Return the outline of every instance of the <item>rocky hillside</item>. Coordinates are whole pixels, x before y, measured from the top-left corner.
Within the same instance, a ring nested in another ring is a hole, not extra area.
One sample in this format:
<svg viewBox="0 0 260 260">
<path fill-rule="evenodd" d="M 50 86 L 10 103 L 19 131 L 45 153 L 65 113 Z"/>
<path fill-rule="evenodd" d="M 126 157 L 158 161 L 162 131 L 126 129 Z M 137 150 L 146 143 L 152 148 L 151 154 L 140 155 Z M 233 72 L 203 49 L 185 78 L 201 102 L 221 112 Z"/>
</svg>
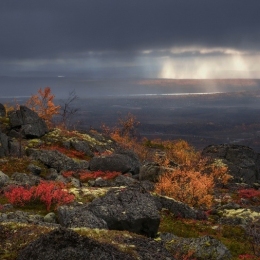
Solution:
<svg viewBox="0 0 260 260">
<path fill-rule="evenodd" d="M 213 201 L 210 207 L 192 207 L 180 201 L 155 192 L 155 186 L 167 168 L 153 161 L 142 161 L 135 152 L 124 147 L 110 138 L 94 131 L 87 133 L 63 130 L 57 128 L 49 129 L 44 121 L 36 113 L 24 106 L 7 113 L 4 106 L 0 104 L 0 223 L 0 259 L 150 259 L 259 259 L 260 252 L 259 243 L 260 208 L 259 173 L 259 155 L 248 147 L 223 145 L 206 147 L 201 154 L 226 165 L 232 177 L 227 184 L 216 186 L 212 195 Z M 172 162 L 167 166 L 174 170 L 182 166 Z M 156 146 L 156 152 L 164 153 L 162 147 Z"/>
</svg>

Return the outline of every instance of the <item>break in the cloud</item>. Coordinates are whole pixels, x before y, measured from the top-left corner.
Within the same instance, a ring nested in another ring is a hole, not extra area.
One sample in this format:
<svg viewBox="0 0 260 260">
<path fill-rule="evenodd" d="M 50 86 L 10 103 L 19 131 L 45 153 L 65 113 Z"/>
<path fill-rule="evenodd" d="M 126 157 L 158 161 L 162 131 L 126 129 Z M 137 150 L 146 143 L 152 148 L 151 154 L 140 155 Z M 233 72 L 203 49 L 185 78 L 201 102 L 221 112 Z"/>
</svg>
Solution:
<svg viewBox="0 0 260 260">
<path fill-rule="evenodd" d="M 260 0 L 245 1 L 241 0 L 198 0 L 194 1 L 184 0 L 133 0 L 129 1 L 115 0 L 106 1 L 102 0 L 89 1 L 83 0 L 59 0 L 55 1 L 47 0 L 10 0 L 3 0 L 0 4 L 0 67 L 1 75 L 43 75 L 47 74 L 60 75 L 68 75 L 78 73 L 98 77 L 106 76 L 111 77 L 152 77 L 175 78 L 246 77 L 260 77 L 260 18 L 259 14 L 260 6 Z"/>
</svg>

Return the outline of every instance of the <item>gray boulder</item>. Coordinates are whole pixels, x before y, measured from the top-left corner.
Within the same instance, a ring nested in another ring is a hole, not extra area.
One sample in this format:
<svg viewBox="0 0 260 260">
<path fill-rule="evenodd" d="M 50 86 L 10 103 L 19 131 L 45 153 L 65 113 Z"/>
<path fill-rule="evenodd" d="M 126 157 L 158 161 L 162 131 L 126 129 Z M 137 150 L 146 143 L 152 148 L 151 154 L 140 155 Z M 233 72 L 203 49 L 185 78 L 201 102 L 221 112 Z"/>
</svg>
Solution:
<svg viewBox="0 0 260 260">
<path fill-rule="evenodd" d="M 8 143 L 9 142 L 8 137 L 7 135 L 1 132 L 1 129 L 0 132 L 0 158 L 8 155 L 9 154 L 9 150 Z"/>
<path fill-rule="evenodd" d="M 10 178 L 5 174 L 1 171 L 0 172 L 0 188 L 6 185 L 10 180 Z"/>
<path fill-rule="evenodd" d="M 71 230 L 63 228 L 58 229 L 54 230 L 49 233 L 42 236 L 35 241 L 26 246 L 23 250 L 20 251 L 18 255 L 17 260 L 32 260 L 36 259 L 41 260 L 70 260 L 74 259 L 81 260 L 89 259 L 102 260 L 102 259 L 111 260 L 117 259 L 118 260 L 131 260 L 135 258 L 130 255 L 119 250 L 115 247 L 104 243 L 100 243 L 96 241 L 89 238 L 80 236 L 75 232 Z"/>
<path fill-rule="evenodd" d="M 158 181 L 158 179 L 161 173 L 161 168 L 158 163 L 153 162 L 149 162 L 141 166 L 139 176 L 139 180 L 148 180 L 154 182 Z"/>
<path fill-rule="evenodd" d="M 81 205 L 83 206 L 78 206 L 74 207 L 70 206 L 62 206 L 58 207 L 57 211 L 58 217 L 59 222 L 62 226 L 70 228 L 82 227 L 95 228 L 104 229 L 108 229 L 106 222 L 102 219 L 98 217 L 88 210 L 88 207 L 85 205 Z"/>
<path fill-rule="evenodd" d="M 20 106 L 20 110 L 12 111 L 8 113 L 8 116 L 10 120 L 10 127 L 16 130 L 17 129 L 18 134 L 27 138 L 37 138 L 42 136 L 48 132 L 48 128 L 44 120 L 38 116 L 38 114 L 25 106 Z"/>
<path fill-rule="evenodd" d="M 94 154 L 93 153 L 91 150 L 91 148 L 88 142 L 81 140 L 71 140 L 70 142 L 70 146 L 76 150 L 77 151 L 82 152 L 86 155 L 90 157 L 93 157 Z"/>
<path fill-rule="evenodd" d="M 93 157 L 90 161 L 90 170 L 93 171 L 101 170 L 102 171 L 115 171 L 123 173 L 125 173 L 129 172 L 133 174 L 138 174 L 140 165 L 138 158 L 135 157 L 129 153 L 124 153 L 126 154 L 120 153 L 121 154 L 116 153 L 115 154 L 104 156 Z"/>
<path fill-rule="evenodd" d="M 181 257 L 186 255 L 190 252 L 194 252 L 191 258 L 200 259 L 224 260 L 229 260 L 233 258 L 229 250 L 221 242 L 214 238 L 209 236 L 205 236 L 198 238 L 181 238 L 169 233 L 164 233 L 159 235 L 161 239 L 167 248 L 171 252 L 178 252 L 181 260 Z"/>
<path fill-rule="evenodd" d="M 237 182 L 244 182 L 251 185 L 256 182 L 260 182 L 260 154 L 255 152 L 254 150 L 246 146 L 238 145 L 234 145 L 222 144 L 220 145 L 210 145 L 203 149 L 202 156 L 209 157 L 215 159 L 221 159 L 223 163 L 227 165 L 230 173 L 233 177 L 230 181 Z"/>
<path fill-rule="evenodd" d="M 47 223 L 56 223 L 56 216 L 54 212 L 52 212 L 48 213 L 48 214 L 44 216 L 43 221 Z"/>
<path fill-rule="evenodd" d="M 154 237 L 157 233 L 160 221 L 160 216 L 155 202 L 150 194 L 145 192 L 143 193 L 135 189 L 122 189 L 118 191 L 110 190 L 105 196 L 96 199 L 90 203 L 88 209 L 97 216 L 105 220 L 107 224 L 109 229 L 120 230 L 125 230 L 136 233 L 148 236 L 149 237 Z"/>
<path fill-rule="evenodd" d="M 11 179 L 12 179 L 14 183 L 19 185 L 26 186 L 24 185 L 33 186 L 39 184 L 41 178 L 33 175 L 29 175 L 25 173 L 20 173 L 16 172 L 11 175 Z"/>
<path fill-rule="evenodd" d="M 0 103 L 0 117 L 5 117 L 6 115 L 6 110 L 4 105 Z"/>
<path fill-rule="evenodd" d="M 39 161 L 45 165 L 50 168 L 53 168 L 59 172 L 63 170 L 71 170 L 84 169 L 88 169 L 89 165 L 87 161 L 74 160 L 61 153 L 58 151 L 48 150 L 28 149 L 27 150 L 27 154 L 33 159 Z"/>
<path fill-rule="evenodd" d="M 199 210 L 197 210 L 189 206 L 188 205 L 174 199 L 168 197 L 157 195 L 156 195 L 153 197 L 159 210 L 163 209 L 164 208 L 168 210 L 176 216 L 183 218 L 192 219 L 198 219 L 198 220 L 207 218 L 205 213 Z"/>
</svg>

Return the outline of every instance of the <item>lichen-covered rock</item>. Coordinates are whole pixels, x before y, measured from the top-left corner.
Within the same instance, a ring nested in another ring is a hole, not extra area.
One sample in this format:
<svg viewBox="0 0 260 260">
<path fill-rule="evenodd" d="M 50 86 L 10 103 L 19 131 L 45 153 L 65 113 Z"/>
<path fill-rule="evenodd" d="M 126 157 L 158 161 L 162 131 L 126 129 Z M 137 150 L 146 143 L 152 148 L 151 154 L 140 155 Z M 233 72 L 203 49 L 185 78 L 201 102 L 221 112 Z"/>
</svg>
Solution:
<svg viewBox="0 0 260 260">
<path fill-rule="evenodd" d="M 220 145 L 210 145 L 203 149 L 202 155 L 204 156 L 222 160 L 222 162 L 228 166 L 229 172 L 234 178 L 229 181 L 238 182 L 244 182 L 251 185 L 255 182 L 260 182 L 260 154 L 255 152 L 254 150 L 247 146 L 237 145 L 222 144 Z"/>
<path fill-rule="evenodd" d="M 58 207 L 57 211 L 58 217 L 59 222 L 62 226 L 71 228 L 80 227 L 96 228 L 103 229 L 108 229 L 107 224 L 104 220 L 98 217 L 88 210 L 88 208 L 85 204 L 80 206 L 75 207 L 69 206 L 62 206 Z"/>
<path fill-rule="evenodd" d="M 140 165 L 138 158 L 136 157 L 132 154 L 125 152 L 127 153 L 116 153 L 111 155 L 105 156 L 99 156 L 93 157 L 90 161 L 90 170 L 93 171 L 101 170 L 102 171 L 115 171 L 123 173 L 125 173 L 129 172 L 133 174 L 138 174 Z"/>
<path fill-rule="evenodd" d="M 46 150 L 33 149 L 29 148 L 28 150 L 27 148 L 27 154 L 33 159 L 37 161 L 39 161 L 48 167 L 56 169 L 59 172 L 63 170 L 71 170 L 84 169 L 88 169 L 89 163 L 86 161 L 77 160 L 73 160 L 73 159 L 68 157 L 62 153 L 58 151 Z"/>
<path fill-rule="evenodd" d="M 193 252 L 192 258 L 204 260 L 204 259 L 219 260 L 230 260 L 232 257 L 230 251 L 221 242 L 214 238 L 209 236 L 205 236 L 198 238 L 181 238 L 169 233 L 160 234 L 160 237 L 167 249 L 168 249 L 172 252 L 178 252 L 180 257 L 187 255 L 189 252 Z"/>
<path fill-rule="evenodd" d="M 106 221 L 109 229 L 120 230 L 125 230 L 136 233 L 148 236 L 149 237 L 154 237 L 157 233 L 160 221 L 160 216 L 155 201 L 149 193 L 139 191 L 136 189 L 129 189 L 125 189 L 117 190 L 112 190 L 108 192 L 105 196 L 96 199 L 89 204 L 88 209 L 96 215 Z"/>
</svg>

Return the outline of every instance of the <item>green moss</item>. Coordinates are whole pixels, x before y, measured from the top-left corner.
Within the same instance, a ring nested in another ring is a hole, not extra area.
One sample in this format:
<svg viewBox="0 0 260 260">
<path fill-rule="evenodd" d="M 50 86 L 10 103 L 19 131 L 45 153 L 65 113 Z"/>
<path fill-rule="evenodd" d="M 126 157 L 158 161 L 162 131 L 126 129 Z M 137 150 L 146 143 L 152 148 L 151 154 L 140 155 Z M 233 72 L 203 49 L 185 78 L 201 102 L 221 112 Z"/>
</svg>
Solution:
<svg viewBox="0 0 260 260">
<path fill-rule="evenodd" d="M 234 259 L 238 259 L 239 255 L 246 254 L 253 254 L 250 239 L 246 234 L 244 229 L 239 226 L 219 225 L 215 225 L 210 221 L 207 222 L 203 221 L 199 221 L 183 219 L 176 218 L 174 215 L 166 211 L 163 211 L 160 224 L 159 231 L 163 233 L 165 232 L 172 233 L 177 236 L 186 238 L 199 237 L 206 235 L 209 235 L 221 241 L 230 251 Z"/>
</svg>

